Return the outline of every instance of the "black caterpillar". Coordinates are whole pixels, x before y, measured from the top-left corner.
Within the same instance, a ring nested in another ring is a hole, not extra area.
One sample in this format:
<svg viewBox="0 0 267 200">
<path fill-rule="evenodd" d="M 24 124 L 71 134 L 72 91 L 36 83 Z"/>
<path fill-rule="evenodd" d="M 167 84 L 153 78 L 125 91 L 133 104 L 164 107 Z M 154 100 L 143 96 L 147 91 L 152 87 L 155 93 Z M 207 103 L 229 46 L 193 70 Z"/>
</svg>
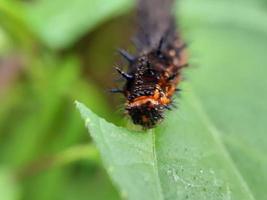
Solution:
<svg viewBox="0 0 267 200">
<path fill-rule="evenodd" d="M 187 66 L 187 58 L 185 50 L 186 45 L 181 39 L 179 33 L 176 28 L 176 23 L 174 17 L 171 13 L 171 9 L 173 6 L 173 0 L 139 0 L 137 10 L 138 28 L 135 39 L 134 39 L 137 52 L 136 55 L 131 55 L 124 50 L 119 50 L 120 54 L 129 62 L 128 71 L 124 72 L 120 68 L 116 67 L 118 72 L 126 81 L 122 89 L 113 89 L 112 92 L 117 93 L 121 93 L 126 97 L 125 110 L 131 118 L 134 124 L 141 125 L 144 129 L 152 128 L 164 118 L 164 111 L 167 109 L 171 109 L 172 103 L 172 98 L 175 92 L 179 92 L 178 85 L 181 80 L 181 69 Z"/>
</svg>

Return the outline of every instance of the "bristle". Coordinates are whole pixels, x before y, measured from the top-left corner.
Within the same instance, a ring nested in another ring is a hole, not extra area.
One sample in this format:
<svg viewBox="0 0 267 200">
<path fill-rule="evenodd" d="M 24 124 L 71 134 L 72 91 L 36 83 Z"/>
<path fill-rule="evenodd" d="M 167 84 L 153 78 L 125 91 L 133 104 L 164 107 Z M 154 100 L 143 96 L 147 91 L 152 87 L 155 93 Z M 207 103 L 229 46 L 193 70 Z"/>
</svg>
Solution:
<svg viewBox="0 0 267 200">
<path fill-rule="evenodd" d="M 118 49 L 118 53 L 119 51 L 120 55 L 124 56 L 122 57 L 124 58 L 130 63 L 134 62 L 135 58 L 134 56 L 130 54 L 126 51 L 123 49 Z"/>
<path fill-rule="evenodd" d="M 163 36 L 160 40 L 159 44 L 157 48 L 157 53 L 161 53 L 162 47 L 164 41 L 164 37 Z"/>
<path fill-rule="evenodd" d="M 177 109 L 178 108 L 175 101 L 171 101 L 173 102 L 170 104 L 173 108 Z"/>
<path fill-rule="evenodd" d="M 189 65 L 188 63 L 187 63 L 178 67 L 183 68 L 190 66 Z"/>
<path fill-rule="evenodd" d="M 123 90 L 121 90 L 123 89 L 113 88 L 109 90 L 109 92 L 114 93 L 123 93 Z"/>
<path fill-rule="evenodd" d="M 168 110 L 172 110 L 172 109 L 170 105 L 167 105 L 163 107 L 166 108 Z"/>
<path fill-rule="evenodd" d="M 176 78 L 178 74 L 178 72 L 176 72 L 170 76 L 167 80 L 170 81 Z"/>
<path fill-rule="evenodd" d="M 119 74 L 123 75 L 121 76 L 128 80 L 132 80 L 133 78 L 133 76 L 129 74 L 128 74 L 120 69 L 119 67 L 115 67 L 115 68 Z"/>
</svg>

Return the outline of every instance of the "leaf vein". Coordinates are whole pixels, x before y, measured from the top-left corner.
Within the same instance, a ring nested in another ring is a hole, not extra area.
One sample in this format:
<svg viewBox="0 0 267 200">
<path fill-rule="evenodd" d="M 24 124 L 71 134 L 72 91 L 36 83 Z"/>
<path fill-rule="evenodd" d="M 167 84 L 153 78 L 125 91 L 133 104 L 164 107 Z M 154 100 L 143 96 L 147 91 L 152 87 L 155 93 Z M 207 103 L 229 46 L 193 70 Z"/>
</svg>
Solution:
<svg viewBox="0 0 267 200">
<path fill-rule="evenodd" d="M 153 130 L 151 131 L 152 139 L 152 152 L 154 164 L 153 165 L 153 169 L 154 169 L 157 180 L 157 185 L 159 193 L 159 199 L 164 199 L 164 196 L 162 187 L 160 179 L 158 165 L 158 161 L 156 149 L 156 138 L 155 131 Z"/>
<path fill-rule="evenodd" d="M 238 170 L 235 164 L 225 146 L 222 142 L 220 138 L 221 133 L 214 123 L 212 121 L 206 112 L 204 111 L 203 106 L 201 103 L 201 102 L 194 91 L 193 87 L 192 86 L 190 87 L 192 98 L 192 104 L 198 112 L 202 119 L 204 124 L 208 127 L 208 129 L 211 133 L 216 143 L 217 143 L 226 159 L 227 159 L 229 163 L 232 167 L 235 173 L 240 180 L 240 181 L 243 185 L 243 186 L 247 191 L 251 199 L 251 200 L 255 200 L 255 198 L 247 183 L 242 175 Z"/>
</svg>

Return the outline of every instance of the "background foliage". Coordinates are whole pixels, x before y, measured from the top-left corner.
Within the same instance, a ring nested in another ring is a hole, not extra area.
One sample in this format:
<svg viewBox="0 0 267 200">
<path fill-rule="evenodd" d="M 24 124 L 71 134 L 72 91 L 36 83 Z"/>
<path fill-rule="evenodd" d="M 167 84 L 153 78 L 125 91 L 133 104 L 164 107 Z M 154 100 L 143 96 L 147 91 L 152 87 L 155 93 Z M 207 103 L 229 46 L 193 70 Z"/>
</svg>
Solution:
<svg viewBox="0 0 267 200">
<path fill-rule="evenodd" d="M 8 200 L 23 199 L 53 200 L 92 199 L 118 199 L 120 195 L 112 185 L 102 165 L 97 151 L 89 138 L 79 114 L 75 109 L 74 100 L 78 99 L 103 118 L 118 125 L 123 124 L 120 97 L 111 97 L 106 90 L 115 85 L 112 66 L 119 58 L 115 52 L 116 47 L 130 47 L 129 39 L 134 29 L 133 10 L 134 1 L 124 0 L 79 0 L 73 1 L 53 0 L 0 0 L 0 199 Z M 185 74 L 190 87 L 185 87 L 181 102 L 190 102 L 191 87 L 197 97 L 205 114 L 200 119 L 205 121 L 207 115 L 213 127 L 219 130 L 219 140 L 229 155 L 234 167 L 241 176 L 249 191 L 240 191 L 239 196 L 245 195 L 255 199 L 263 200 L 267 198 L 265 190 L 267 183 L 267 162 L 265 154 L 267 146 L 266 126 L 267 100 L 266 66 L 267 36 L 267 3 L 263 0 L 221 0 L 217 1 L 205 0 L 186 0 L 174 8 L 179 15 L 180 22 L 185 37 L 188 41 L 192 68 Z M 184 107 L 177 115 L 182 119 L 190 122 L 195 112 Z M 182 141 L 197 145 L 202 139 L 189 130 L 192 135 Z M 216 172 L 223 174 L 228 161 L 222 161 L 223 165 L 217 166 Z M 212 141 L 206 148 L 211 151 L 217 147 Z M 189 152 L 187 158 L 194 158 L 195 153 Z M 179 126 L 180 134 L 187 126 Z M 229 199 L 228 195 L 217 199 Z M 173 141 L 176 136 L 170 136 Z M 176 143 L 182 146 L 186 143 Z M 235 185 L 239 186 L 238 180 Z"/>
</svg>

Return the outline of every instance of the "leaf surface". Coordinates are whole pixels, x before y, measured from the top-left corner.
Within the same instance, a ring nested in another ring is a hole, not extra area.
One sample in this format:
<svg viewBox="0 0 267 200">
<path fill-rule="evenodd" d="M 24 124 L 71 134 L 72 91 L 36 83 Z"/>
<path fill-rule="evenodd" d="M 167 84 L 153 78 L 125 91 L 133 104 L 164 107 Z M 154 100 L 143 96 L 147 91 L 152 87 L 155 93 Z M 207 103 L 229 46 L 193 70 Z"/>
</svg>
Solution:
<svg viewBox="0 0 267 200">
<path fill-rule="evenodd" d="M 87 122 L 87 126 L 101 153 L 102 157 L 111 177 L 120 190 L 122 195 L 131 199 L 252 199 L 266 200 L 267 196 L 265 191 L 267 183 L 267 160 L 265 155 L 267 144 L 266 130 L 267 96 L 266 62 L 267 40 L 266 35 L 267 27 L 265 22 L 267 18 L 266 10 L 256 2 L 246 1 L 241 4 L 240 1 L 233 2 L 227 1 L 201 1 L 192 0 L 183 2 L 182 20 L 182 29 L 186 30 L 184 34 L 192 41 L 189 48 L 193 65 L 186 72 L 187 81 L 183 87 L 182 97 L 178 99 L 179 105 L 178 109 L 169 113 L 164 122 L 155 129 L 146 133 L 130 131 L 122 128 L 116 127 L 99 118 L 81 104 L 77 104 Z M 229 9 L 229 13 L 223 12 Z"/>
<path fill-rule="evenodd" d="M 86 124 L 100 151 L 108 172 L 121 191 L 121 195 L 126 198 L 133 199 L 253 199 L 252 195 L 244 181 L 235 167 L 221 143 L 215 128 L 207 120 L 198 104 L 190 94 L 181 104 L 181 109 L 170 113 L 170 114 L 163 124 L 157 129 L 146 132 L 136 132 L 115 126 L 98 117 L 82 104 L 76 103 L 83 117 L 86 121 Z M 189 113 L 193 114 L 192 118 Z"/>
<path fill-rule="evenodd" d="M 132 5 L 134 1 L 122 0 L 80 0 L 70 1 L 66 2 L 65 0 L 42 0 L 37 2 L 26 7 L 27 13 L 27 18 L 28 23 L 31 28 L 42 40 L 47 45 L 52 48 L 64 48 L 68 47 L 81 38 L 87 32 L 107 19 L 120 15 L 129 9 Z"/>
</svg>

